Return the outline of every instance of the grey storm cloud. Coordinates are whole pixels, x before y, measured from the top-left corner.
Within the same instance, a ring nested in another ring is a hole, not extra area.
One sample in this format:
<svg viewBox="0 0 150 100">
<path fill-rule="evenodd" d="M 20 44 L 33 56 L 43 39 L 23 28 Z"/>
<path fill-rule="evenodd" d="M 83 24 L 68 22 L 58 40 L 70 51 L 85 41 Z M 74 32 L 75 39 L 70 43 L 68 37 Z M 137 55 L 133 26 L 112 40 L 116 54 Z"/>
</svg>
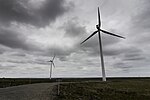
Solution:
<svg viewBox="0 0 150 100">
<path fill-rule="evenodd" d="M 68 8 L 71 3 L 68 3 L 68 6 L 67 3 L 66 4 L 65 0 L 44 0 L 40 2 L 41 4 L 41 6 L 35 3 L 37 3 L 36 1 L 32 2 L 35 4 L 30 5 L 31 1 L 32 0 L 0 0 L 0 22 L 7 24 L 8 24 L 13 21 L 29 24 L 40 27 L 45 27 L 43 26 L 49 25 L 50 22 L 54 22 L 56 19 L 58 17 L 62 15 L 69 10 L 68 9 Z M 31 7 L 33 6 L 37 6 L 35 5 L 39 6 L 36 8 Z"/>
<path fill-rule="evenodd" d="M 104 48 L 104 55 L 107 56 L 111 56 L 120 55 L 122 52 L 123 54 L 122 49 L 112 48 L 114 47 L 110 47 L 108 48 Z"/>
<path fill-rule="evenodd" d="M 5 29 L 0 28 L 0 44 L 8 47 L 16 49 L 29 50 L 36 50 L 37 48 L 37 47 L 29 43 L 28 44 L 24 35 L 20 35 L 22 34 L 11 30 Z"/>
<path fill-rule="evenodd" d="M 62 28 L 64 28 L 65 32 L 65 36 L 70 37 L 77 37 L 81 36 L 81 35 L 86 33 L 86 30 L 84 26 L 78 25 L 80 24 L 76 21 L 74 20 L 73 22 L 73 18 L 72 20 L 70 20 L 66 23 L 64 24 Z"/>
<path fill-rule="evenodd" d="M 138 32 L 139 30 L 143 32 L 146 31 L 147 31 L 147 28 L 149 31 L 150 23 L 149 24 L 150 20 L 149 18 L 150 16 L 150 9 L 149 11 L 150 7 L 150 1 L 148 0 L 143 0 L 141 3 L 143 4 L 137 9 L 139 9 L 139 13 L 138 13 L 133 16 L 132 17 L 132 26 L 133 24 L 135 28 L 136 27 L 139 29 Z"/>
<path fill-rule="evenodd" d="M 129 48 L 124 51 L 124 55 L 123 60 L 126 61 L 135 61 L 144 60 L 147 58 L 144 56 L 144 52 L 141 50 L 135 47 L 133 47 L 131 48 L 133 49 Z"/>
<path fill-rule="evenodd" d="M 45 65 L 49 65 L 49 63 L 43 60 L 36 59 L 34 60 L 29 59 L 31 60 L 27 59 L 29 60 L 20 60 L 10 59 L 12 60 L 7 60 L 8 63 L 19 64 L 30 64 L 35 65 L 33 64 Z"/>
<path fill-rule="evenodd" d="M 115 63 L 113 66 L 114 68 L 118 68 L 122 70 L 123 71 L 129 71 L 130 69 L 131 67 L 132 69 L 132 66 L 123 62 L 118 62 L 119 63 Z"/>
<path fill-rule="evenodd" d="M 62 43 L 62 46 L 54 45 L 50 47 L 46 48 L 44 48 L 46 49 L 42 51 L 40 55 L 47 56 L 53 56 L 55 53 L 59 59 L 59 60 L 63 61 L 67 61 L 68 60 L 67 57 L 68 56 L 73 53 L 78 51 L 79 49 L 80 51 L 80 39 L 82 35 L 86 33 L 86 30 L 84 26 L 80 25 L 77 21 L 72 19 L 73 20 L 71 20 L 64 22 L 64 24 L 58 28 L 64 31 L 64 38 L 71 38 L 73 43 L 71 44 L 74 46 L 69 47 L 65 47 L 65 44 L 64 47 Z M 73 39 L 76 38 L 75 40 Z"/>
<path fill-rule="evenodd" d="M 137 12 L 132 16 L 131 21 L 131 25 L 130 29 L 131 33 L 130 36 L 135 38 L 132 40 L 136 43 L 135 44 L 139 45 L 143 44 L 147 45 L 145 44 L 149 44 L 150 40 L 150 34 L 149 36 L 150 27 L 149 29 L 150 25 L 150 22 L 149 24 L 150 20 L 150 9 L 149 11 L 150 7 L 150 1 L 148 0 L 142 0 L 141 3 L 141 5 L 136 8 L 139 9 L 137 14 Z"/>
<path fill-rule="evenodd" d="M 134 56 L 132 57 L 128 58 L 130 57 L 124 59 L 124 60 L 131 61 L 144 60 L 145 60 L 145 57 Z"/>
<path fill-rule="evenodd" d="M 4 49 L 0 48 L 0 54 L 2 54 L 6 51 Z M 1 44 L 0 46 L 1 48 Z"/>
<path fill-rule="evenodd" d="M 84 0 L 17 0 L 0 0 L 0 72 L 10 71 L 16 77 L 26 77 L 24 73 L 18 74 L 24 70 L 28 73 L 29 69 L 32 73 L 30 77 L 45 77 L 44 74 L 50 63 L 46 62 L 51 59 L 55 53 L 56 55 L 55 63 L 58 69 L 54 71 L 56 71 L 54 77 L 58 75 L 70 77 L 78 74 L 78 76 L 83 75 L 87 76 L 94 75 L 96 73 L 91 73 L 91 69 L 96 72 L 96 66 L 100 66 L 99 57 L 99 47 L 98 34 L 89 39 L 88 41 L 81 45 L 79 44 L 97 29 L 91 27 L 95 27 L 95 21 L 97 24 L 97 7 L 99 6 L 102 13 L 102 20 L 103 28 L 110 32 L 126 37 L 126 40 L 122 39 L 102 33 L 102 39 L 103 49 L 105 64 L 107 67 L 107 71 L 112 70 L 108 75 L 112 73 L 113 71 L 117 72 L 121 71 L 117 75 L 126 75 L 125 73 L 132 72 L 131 76 L 135 73 L 139 73 L 138 67 L 146 72 L 142 73 L 148 73 L 149 63 L 149 50 L 150 34 L 149 36 L 150 26 L 150 1 L 146 0 L 126 0 L 101 0 L 103 1 L 89 0 L 88 2 Z M 94 70 L 91 66 L 95 66 Z M 133 72 L 133 68 L 135 71 L 137 72 Z"/>
<path fill-rule="evenodd" d="M 1 44 L 0 45 L 0 54 L 4 54 L 5 52 L 10 51 L 10 48 L 5 46 Z"/>
<path fill-rule="evenodd" d="M 0 71 L 3 70 L 9 70 L 15 67 L 17 66 L 11 64 L 7 64 L 3 65 L 5 64 L 0 64 Z"/>
<path fill-rule="evenodd" d="M 3 51 L 0 51 L 0 54 L 3 54 Z"/>
<path fill-rule="evenodd" d="M 44 52 L 43 51 L 41 55 L 45 56 L 49 56 L 53 57 L 55 53 L 57 57 L 58 59 L 59 57 L 59 60 L 63 61 L 67 61 L 68 60 L 67 57 L 68 56 L 76 51 L 77 48 L 62 48 L 58 46 L 56 47 L 57 46 L 50 48 L 46 49 Z"/>
<path fill-rule="evenodd" d="M 12 56 L 21 57 L 25 57 L 27 55 L 24 53 L 16 52 L 10 55 Z"/>
</svg>

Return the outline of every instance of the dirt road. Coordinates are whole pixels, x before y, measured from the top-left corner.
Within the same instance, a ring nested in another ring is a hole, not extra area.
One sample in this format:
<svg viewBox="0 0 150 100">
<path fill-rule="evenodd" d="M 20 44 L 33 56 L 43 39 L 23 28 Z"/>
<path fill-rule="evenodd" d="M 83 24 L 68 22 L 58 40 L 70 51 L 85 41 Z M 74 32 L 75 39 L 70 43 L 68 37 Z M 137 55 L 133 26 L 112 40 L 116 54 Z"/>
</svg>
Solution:
<svg viewBox="0 0 150 100">
<path fill-rule="evenodd" d="M 54 93 L 53 91 L 52 93 L 52 89 L 54 89 L 54 88 L 56 84 L 57 83 L 38 83 L 40 84 L 35 84 L 23 85 L 11 87 L 4 88 L 0 88 L 0 100 L 53 100 L 55 94 Z"/>
</svg>

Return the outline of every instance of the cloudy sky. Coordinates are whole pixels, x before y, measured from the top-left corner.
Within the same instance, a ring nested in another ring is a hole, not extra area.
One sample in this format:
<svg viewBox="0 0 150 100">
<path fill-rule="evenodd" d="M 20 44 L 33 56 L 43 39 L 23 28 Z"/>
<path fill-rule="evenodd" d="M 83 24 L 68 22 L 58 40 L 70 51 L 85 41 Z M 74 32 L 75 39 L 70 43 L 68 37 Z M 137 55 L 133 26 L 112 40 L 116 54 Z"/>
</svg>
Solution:
<svg viewBox="0 0 150 100">
<path fill-rule="evenodd" d="M 97 18 L 97 7 L 100 7 L 102 23 L 102 28 L 109 31 L 120 35 L 126 37 L 126 39 L 122 39 L 105 34 L 102 33 L 102 37 L 104 56 L 106 72 L 106 75 L 110 77 L 133 76 L 150 76 L 150 27 L 150 0 L 82 0 L 0 0 L 0 77 L 36 77 L 45 78 L 49 77 L 49 70 L 50 64 L 46 62 L 51 59 L 55 52 L 56 56 L 55 62 L 56 68 L 54 68 L 52 77 L 97 77 L 101 76 L 101 70 L 99 53 L 98 40 L 97 34 L 93 37 L 83 45 L 79 44 L 92 33 L 96 30 Z"/>
</svg>

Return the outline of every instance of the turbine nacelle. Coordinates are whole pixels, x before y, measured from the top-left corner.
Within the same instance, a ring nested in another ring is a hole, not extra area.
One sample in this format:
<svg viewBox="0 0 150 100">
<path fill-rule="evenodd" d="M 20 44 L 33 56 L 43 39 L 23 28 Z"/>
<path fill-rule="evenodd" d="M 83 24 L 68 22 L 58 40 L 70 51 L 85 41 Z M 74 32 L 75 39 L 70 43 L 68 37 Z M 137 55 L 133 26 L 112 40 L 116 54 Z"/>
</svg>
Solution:
<svg viewBox="0 0 150 100">
<path fill-rule="evenodd" d="M 97 30 L 100 30 L 100 26 L 98 25 L 96 25 Z"/>
<path fill-rule="evenodd" d="M 51 60 L 49 61 L 47 62 L 54 62 Z"/>
</svg>

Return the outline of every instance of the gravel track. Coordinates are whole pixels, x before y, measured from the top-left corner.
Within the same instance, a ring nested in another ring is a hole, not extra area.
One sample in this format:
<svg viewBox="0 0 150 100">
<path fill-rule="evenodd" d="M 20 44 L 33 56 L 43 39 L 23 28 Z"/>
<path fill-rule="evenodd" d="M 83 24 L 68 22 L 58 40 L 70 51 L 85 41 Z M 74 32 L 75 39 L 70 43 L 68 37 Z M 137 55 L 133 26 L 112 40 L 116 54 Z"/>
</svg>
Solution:
<svg viewBox="0 0 150 100">
<path fill-rule="evenodd" d="M 37 83 L 39 84 L 34 84 L 24 85 L 16 86 L 4 88 L 0 88 L 0 100 L 53 100 L 53 99 L 55 95 L 53 91 L 52 90 L 56 87 L 54 86 L 58 84 L 56 83 Z"/>
</svg>

